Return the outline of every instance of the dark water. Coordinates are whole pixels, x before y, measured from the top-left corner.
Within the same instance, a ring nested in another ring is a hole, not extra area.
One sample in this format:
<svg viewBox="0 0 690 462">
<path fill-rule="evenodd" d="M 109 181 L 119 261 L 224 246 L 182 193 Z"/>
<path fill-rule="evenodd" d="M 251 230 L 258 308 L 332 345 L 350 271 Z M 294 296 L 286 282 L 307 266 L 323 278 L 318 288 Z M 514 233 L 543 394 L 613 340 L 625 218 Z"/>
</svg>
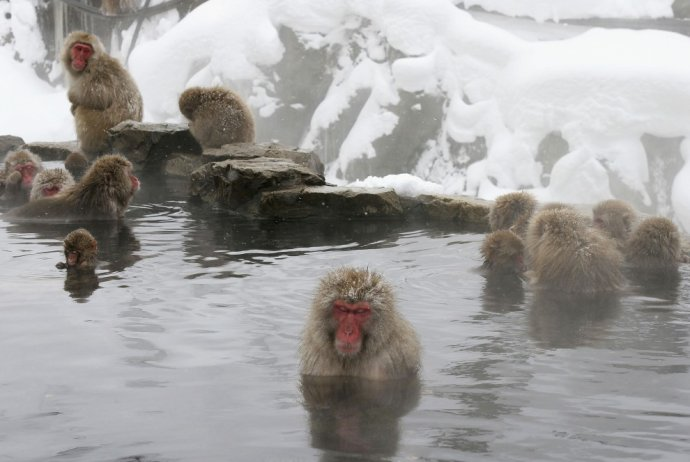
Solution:
<svg viewBox="0 0 690 462">
<path fill-rule="evenodd" d="M 146 184 L 121 225 L 88 225 L 100 242 L 101 260 L 95 279 L 71 280 L 53 265 L 62 259 L 61 240 L 75 225 L 0 223 L 0 461 L 89 461 L 476 460 L 554 461 L 609 460 L 685 461 L 690 459 L 690 268 L 682 267 L 680 280 L 664 287 L 630 287 L 620 298 L 592 304 L 544 299 L 518 286 L 486 280 L 476 272 L 481 235 L 456 229 L 419 228 L 385 223 L 254 223 L 190 205 L 176 189 Z M 299 336 L 317 279 L 327 270 L 343 264 L 368 266 L 383 272 L 396 288 L 401 310 L 416 325 L 424 347 L 421 380 L 392 384 L 323 380 L 300 383 L 297 351 Z"/>
</svg>

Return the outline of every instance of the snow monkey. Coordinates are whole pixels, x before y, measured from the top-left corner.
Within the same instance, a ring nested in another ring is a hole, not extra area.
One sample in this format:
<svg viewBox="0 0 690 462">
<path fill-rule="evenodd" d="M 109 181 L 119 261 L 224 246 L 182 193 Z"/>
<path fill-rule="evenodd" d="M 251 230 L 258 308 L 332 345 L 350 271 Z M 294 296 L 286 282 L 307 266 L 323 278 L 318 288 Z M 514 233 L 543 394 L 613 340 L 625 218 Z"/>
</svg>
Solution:
<svg viewBox="0 0 690 462">
<path fill-rule="evenodd" d="M 571 294 L 592 295 L 616 291 L 623 283 L 621 268 L 623 258 L 614 241 L 595 228 L 589 226 L 588 218 L 576 211 L 565 208 L 558 208 L 538 212 L 530 221 L 526 239 L 529 258 L 529 274 L 532 284 L 539 288 L 548 289 Z"/>
<path fill-rule="evenodd" d="M 74 219 L 116 220 L 122 217 L 134 194 L 140 188 L 140 183 L 137 177 L 133 175 L 131 162 L 121 155 L 115 154 L 101 156 L 96 160 L 78 183 L 66 189 L 54 196 L 35 200 L 11 210 L 4 215 L 8 218 L 27 218 L 68 221 Z"/>
<path fill-rule="evenodd" d="M 41 158 L 37 155 L 27 150 L 19 150 L 7 154 L 4 163 L 4 200 L 15 205 L 24 203 L 28 200 L 36 175 L 43 170 Z"/>
<path fill-rule="evenodd" d="M 482 244 L 480 251 L 484 261 L 482 267 L 484 271 L 496 274 L 512 275 L 521 276 L 525 269 L 524 264 L 524 245 L 522 239 L 510 230 L 502 229 L 491 233 L 486 236 Z"/>
<path fill-rule="evenodd" d="M 35 177 L 31 190 L 29 200 L 35 200 L 40 198 L 53 196 L 67 187 L 74 185 L 75 181 L 71 174 L 65 168 L 54 168 L 41 171 Z"/>
<path fill-rule="evenodd" d="M 301 374 L 308 376 L 349 376 L 377 380 L 396 379 L 415 376 L 420 366 L 420 344 L 413 326 L 396 310 L 393 289 L 380 274 L 366 269 L 344 267 L 330 272 L 322 278 L 313 301 L 301 342 Z"/>
<path fill-rule="evenodd" d="M 677 227 L 672 221 L 664 217 L 651 217 L 643 220 L 632 232 L 625 244 L 625 250 L 626 264 L 635 269 L 651 272 L 672 272 L 677 270 L 682 256 L 680 235 Z"/>
<path fill-rule="evenodd" d="M 612 238 L 616 241 L 618 248 L 622 250 L 625 242 L 630 234 L 634 224 L 637 218 L 635 210 L 627 203 L 621 200 L 612 199 L 599 202 L 593 209 L 593 225 L 607 233 Z"/>
<path fill-rule="evenodd" d="M 81 31 L 76 31 L 69 34 L 65 40 L 61 56 L 62 63 L 67 73 L 69 85 L 68 98 L 72 105 L 71 110 L 74 116 L 77 135 L 81 149 L 87 156 L 95 156 L 110 151 L 110 146 L 107 130 L 126 120 L 142 121 L 143 107 L 142 98 L 136 84 L 128 72 L 118 61 L 107 54 L 100 40 L 94 35 Z"/>
<path fill-rule="evenodd" d="M 74 179 L 79 180 L 83 175 L 87 168 L 88 168 L 89 162 L 85 155 L 79 152 L 74 151 L 70 153 L 65 159 L 64 163 L 65 167 L 70 173 Z"/>
<path fill-rule="evenodd" d="M 90 232 L 83 228 L 79 228 L 69 233 L 64 239 L 63 244 L 65 258 L 65 262 L 59 262 L 56 266 L 61 269 L 67 268 L 82 269 L 94 269 L 97 261 L 98 245 L 96 240 Z"/>
<path fill-rule="evenodd" d="M 489 212 L 489 222 L 491 231 L 496 231 L 502 229 L 510 229 L 519 236 L 523 236 L 526 231 L 528 222 L 537 206 L 537 200 L 529 193 L 522 191 L 505 194 L 498 197 Z"/>
<path fill-rule="evenodd" d="M 179 98 L 179 107 L 181 112 L 190 122 L 190 132 L 203 148 L 217 148 L 225 144 L 245 142 L 255 142 L 255 126 L 253 117 L 249 108 L 237 94 L 228 88 L 218 87 L 193 87 L 184 91 Z"/>
</svg>

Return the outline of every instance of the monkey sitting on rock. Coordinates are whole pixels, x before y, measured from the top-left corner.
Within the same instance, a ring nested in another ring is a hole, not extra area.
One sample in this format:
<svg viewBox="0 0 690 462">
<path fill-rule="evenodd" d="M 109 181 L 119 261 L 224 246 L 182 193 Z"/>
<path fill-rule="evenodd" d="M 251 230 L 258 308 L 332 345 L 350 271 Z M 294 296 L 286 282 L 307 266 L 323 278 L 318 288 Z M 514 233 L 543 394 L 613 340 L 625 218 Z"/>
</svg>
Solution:
<svg viewBox="0 0 690 462">
<path fill-rule="evenodd" d="M 251 111 L 238 94 L 229 89 L 217 86 L 218 87 L 193 87 L 186 90 L 180 95 L 179 102 L 180 111 L 189 121 L 190 132 L 203 148 L 218 148 L 225 144 L 245 142 L 255 142 L 255 125 Z"/>
<path fill-rule="evenodd" d="M 72 105 L 71 110 L 74 117 L 77 136 L 82 152 L 88 156 L 92 157 L 108 152 L 110 148 L 107 130 L 126 120 L 142 121 L 143 101 L 136 84 L 129 73 L 118 61 L 107 54 L 102 43 L 95 35 L 80 31 L 74 31 L 66 37 L 61 55 L 61 59 L 68 78 L 68 99 Z"/>
</svg>

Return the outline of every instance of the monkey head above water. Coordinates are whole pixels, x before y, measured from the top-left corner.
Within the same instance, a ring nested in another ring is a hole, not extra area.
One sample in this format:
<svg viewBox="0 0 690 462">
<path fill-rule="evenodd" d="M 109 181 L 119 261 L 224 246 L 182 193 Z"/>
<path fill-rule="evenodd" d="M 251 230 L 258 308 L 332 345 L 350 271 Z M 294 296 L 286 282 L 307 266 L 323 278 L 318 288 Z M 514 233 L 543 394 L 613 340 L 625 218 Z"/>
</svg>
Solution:
<svg viewBox="0 0 690 462">
<path fill-rule="evenodd" d="M 77 219 L 114 220 L 122 218 L 127 207 L 134 194 L 140 187 L 140 181 L 133 173 L 133 165 L 124 156 L 115 154 L 101 156 L 94 162 L 79 182 L 54 196 L 35 200 L 11 210 L 4 215 L 8 218 L 70 221 Z"/>
<path fill-rule="evenodd" d="M 302 375 L 327 376 L 348 376 L 379 380 L 398 379 L 415 375 L 420 367 L 420 344 L 413 326 L 396 310 L 393 289 L 380 274 L 366 269 L 344 267 L 330 272 L 320 281 L 303 334 L 301 345 L 301 371 Z"/>
<path fill-rule="evenodd" d="M 60 262 L 56 266 L 61 269 L 67 268 L 80 269 L 91 269 L 95 268 L 97 260 L 98 246 L 97 241 L 90 232 L 83 228 L 79 228 L 69 233 L 65 238 L 63 242 L 65 261 L 64 263 Z"/>
<path fill-rule="evenodd" d="M 40 173 L 43 169 L 41 158 L 37 155 L 27 150 L 21 150 L 8 153 L 4 162 L 5 200 L 14 204 L 23 203 L 28 200 L 36 175 Z"/>
<path fill-rule="evenodd" d="M 491 230 L 494 231 L 505 229 L 509 229 L 519 236 L 523 236 L 526 231 L 528 222 L 537 206 L 537 202 L 534 196 L 527 192 L 522 191 L 505 194 L 497 197 L 489 212 L 489 222 Z"/>
<path fill-rule="evenodd" d="M 637 218 L 635 210 L 625 201 L 614 199 L 599 202 L 592 210 L 593 220 L 593 225 L 606 233 L 615 240 L 619 249 L 622 250 L 625 242 L 631 233 L 634 224 Z"/>
<path fill-rule="evenodd" d="M 81 31 L 74 31 L 66 37 L 61 55 L 61 59 L 68 78 L 68 99 L 72 105 L 71 110 L 75 120 L 75 126 L 81 150 L 89 156 L 98 155 L 108 151 L 110 146 L 107 130 L 126 120 L 142 121 L 143 101 L 136 84 L 128 72 L 118 61 L 107 54 L 102 43 L 97 36 Z"/>
<path fill-rule="evenodd" d="M 48 169 L 38 173 L 35 178 L 30 193 L 30 200 L 35 200 L 40 198 L 53 196 L 68 187 L 74 185 L 75 181 L 71 174 L 66 170 L 62 168 L 54 168 L 52 169 Z"/>
<path fill-rule="evenodd" d="M 524 256 L 525 248 L 522 239 L 511 231 L 504 229 L 490 233 L 486 236 L 482 244 L 480 251 L 484 261 L 482 267 L 484 271 L 496 274 L 513 275 L 521 276 L 525 269 Z"/>
</svg>

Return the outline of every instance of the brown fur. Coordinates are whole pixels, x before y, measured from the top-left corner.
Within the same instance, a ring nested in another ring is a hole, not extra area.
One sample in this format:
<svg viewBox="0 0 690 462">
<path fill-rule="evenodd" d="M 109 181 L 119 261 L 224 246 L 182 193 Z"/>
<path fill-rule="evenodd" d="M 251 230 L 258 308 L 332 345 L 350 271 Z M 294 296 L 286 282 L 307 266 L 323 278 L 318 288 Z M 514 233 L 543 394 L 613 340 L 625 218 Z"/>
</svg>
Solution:
<svg viewBox="0 0 690 462">
<path fill-rule="evenodd" d="M 75 184 L 74 178 L 72 176 L 68 171 L 62 168 L 55 168 L 42 171 L 36 175 L 30 194 L 29 200 L 35 200 L 41 198 L 46 197 L 44 190 L 47 188 L 56 188 L 60 191 Z"/>
<path fill-rule="evenodd" d="M 190 132 L 203 148 L 216 148 L 228 143 L 255 142 L 255 128 L 254 121 L 251 111 L 238 94 L 226 88 L 220 87 L 213 87 L 207 88 L 193 87 L 184 91 L 179 98 L 179 107 L 181 112 L 190 122 Z"/>
<path fill-rule="evenodd" d="M 22 176 L 18 169 L 22 164 L 33 163 L 35 170 L 35 176 L 43 170 L 41 158 L 37 155 L 27 150 L 19 150 L 8 153 L 5 158 L 3 179 L 4 187 L 4 195 L 3 199 L 7 202 L 15 205 L 24 203 L 29 200 L 30 192 L 33 185 L 26 186 L 22 184 Z"/>
<path fill-rule="evenodd" d="M 305 375 L 328 376 L 350 376 L 381 380 L 407 377 L 416 374 L 420 366 L 420 344 L 412 325 L 400 315 L 395 306 L 393 289 L 378 273 L 363 269 L 344 267 L 328 273 L 321 281 L 314 299 L 301 342 L 301 372 Z M 355 357 L 342 357 L 335 347 L 334 339 L 337 323 L 333 316 L 333 302 L 338 299 L 343 299 L 351 302 L 368 301 L 372 311 L 371 317 L 363 327 L 363 348 Z"/>
<path fill-rule="evenodd" d="M 102 0 L 101 5 L 101 12 L 106 15 L 116 15 L 126 13 L 130 13 L 136 11 L 137 3 L 139 3 L 135 0 Z"/>
<path fill-rule="evenodd" d="M 622 249 L 632 229 L 636 219 L 636 214 L 634 209 L 627 203 L 621 200 L 613 199 L 600 202 L 593 209 L 593 225 L 602 230 L 615 240 L 619 248 Z"/>
<path fill-rule="evenodd" d="M 616 291 L 622 286 L 623 278 L 620 268 L 622 263 L 622 256 L 612 240 L 596 229 L 588 226 L 588 218 L 575 211 L 561 208 L 537 212 L 531 221 L 527 234 L 527 250 L 530 256 L 529 266 L 531 283 L 538 288 L 550 289 L 567 293 L 589 295 Z"/>
<path fill-rule="evenodd" d="M 87 169 L 89 165 L 89 161 L 85 155 L 79 152 L 71 152 L 65 159 L 64 163 L 65 167 L 76 180 L 80 179 L 83 175 Z"/>
<path fill-rule="evenodd" d="M 78 219 L 113 220 L 122 217 L 134 193 L 138 187 L 138 179 L 132 175 L 132 164 L 123 156 L 114 154 L 103 156 L 97 159 L 79 182 L 55 196 L 32 201 L 20 207 L 11 210 L 4 215 L 9 218 L 28 218 L 66 221 Z M 132 182 L 136 180 L 137 186 Z"/>
<path fill-rule="evenodd" d="M 79 228 L 69 233 L 65 238 L 63 243 L 65 258 L 65 263 L 57 265 L 60 268 L 90 269 L 95 268 L 97 262 L 98 246 L 97 241 L 90 232 L 83 228 Z M 70 263 L 69 254 L 76 253 L 76 262 Z"/>
<path fill-rule="evenodd" d="M 498 197 L 489 212 L 489 222 L 491 230 L 495 231 L 503 229 L 510 229 L 515 232 L 518 236 L 523 236 L 527 228 L 528 222 L 534 211 L 537 205 L 536 199 L 529 193 L 522 191 L 505 194 Z"/>
<path fill-rule="evenodd" d="M 682 257 L 680 236 L 677 226 L 670 220 L 663 217 L 651 217 L 643 220 L 634 230 L 625 244 L 625 250 L 626 262 L 629 266 L 646 270 L 674 270 L 678 268 L 678 264 Z"/>
<path fill-rule="evenodd" d="M 480 251 L 484 261 L 482 267 L 484 270 L 495 273 L 520 275 L 524 270 L 524 245 L 521 239 L 514 232 L 507 230 L 498 230 L 487 235 L 482 244 Z"/>
<path fill-rule="evenodd" d="M 82 151 L 89 155 L 98 155 L 111 150 L 107 130 L 126 120 L 142 121 L 143 101 L 136 84 L 126 69 L 115 59 L 108 55 L 99 39 L 94 35 L 80 31 L 69 33 L 65 40 L 61 59 L 69 81 L 68 99 L 72 104 L 72 112 L 74 116 L 77 135 Z M 84 71 L 78 72 L 71 67 L 70 50 L 76 42 L 90 44 L 94 51 Z"/>
</svg>

